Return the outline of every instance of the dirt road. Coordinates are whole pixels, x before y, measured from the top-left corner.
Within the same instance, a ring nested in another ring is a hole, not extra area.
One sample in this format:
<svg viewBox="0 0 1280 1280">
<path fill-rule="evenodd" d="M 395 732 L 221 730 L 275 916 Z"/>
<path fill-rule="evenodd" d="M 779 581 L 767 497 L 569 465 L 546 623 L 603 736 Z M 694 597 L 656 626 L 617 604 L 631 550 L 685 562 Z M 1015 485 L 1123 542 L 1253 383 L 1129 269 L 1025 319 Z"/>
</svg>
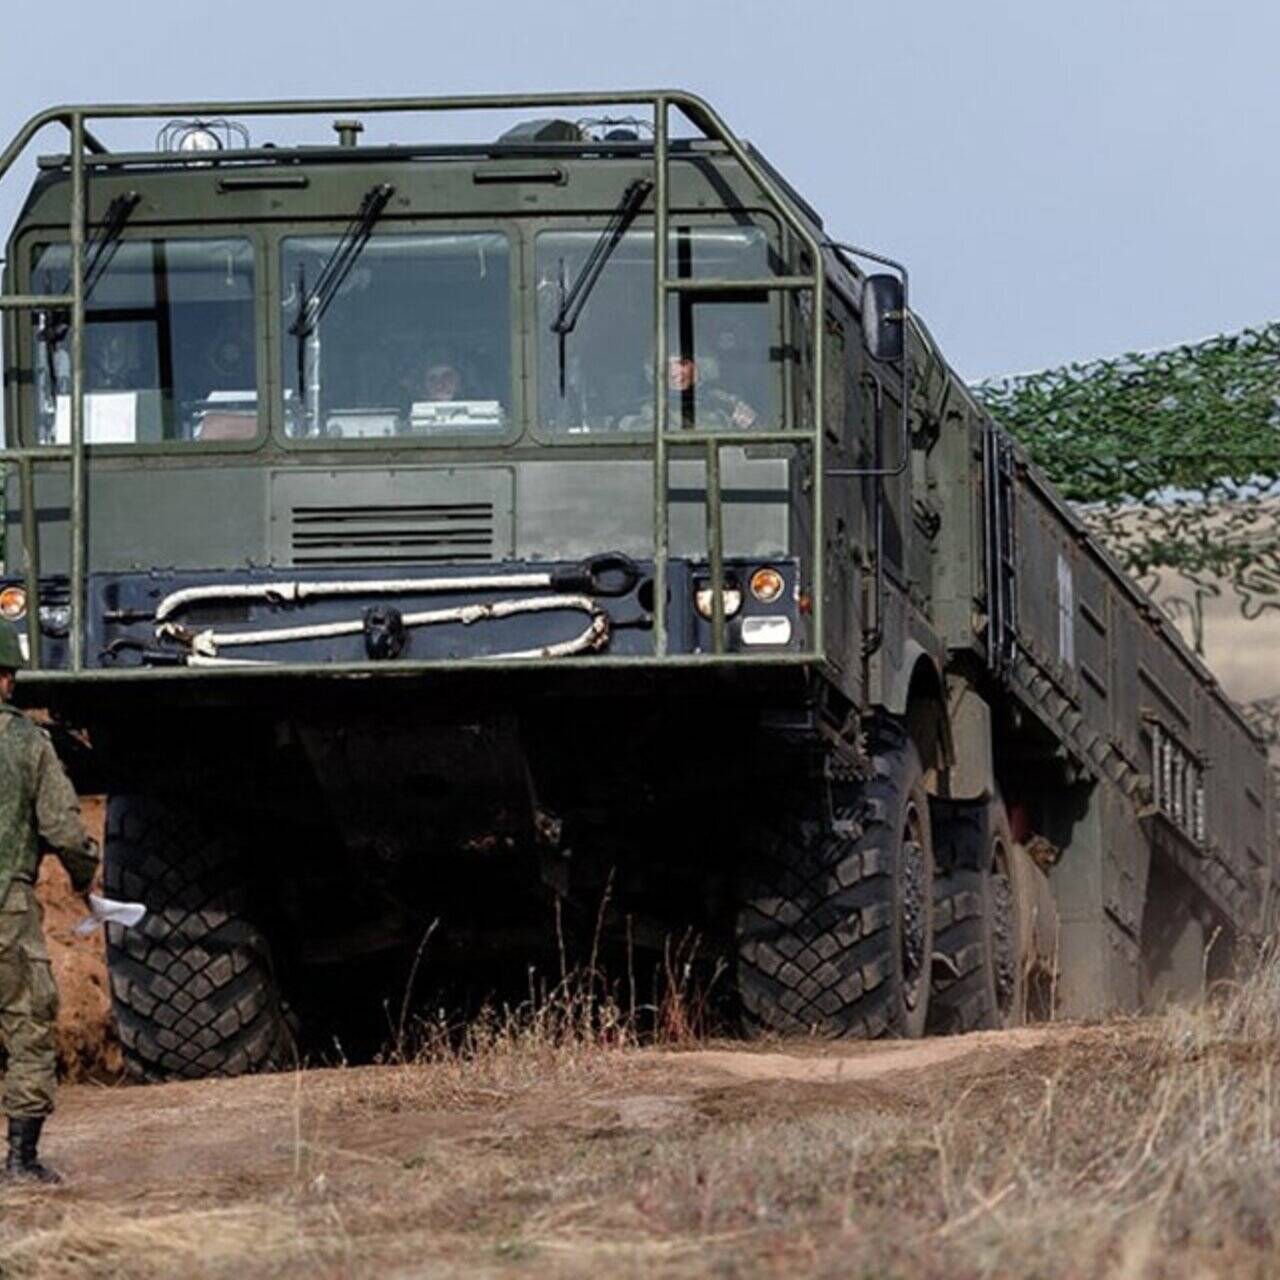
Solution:
<svg viewBox="0 0 1280 1280">
<path fill-rule="evenodd" d="M 310 1274 L 318 1261 L 340 1274 L 417 1274 L 419 1266 L 474 1269 L 544 1254 L 559 1258 L 569 1275 L 602 1255 L 582 1242 L 584 1205 L 541 1204 L 536 1188 L 551 1171 L 610 1148 L 640 1149 L 676 1135 L 739 1128 L 769 1114 L 784 1122 L 834 1113 L 900 1116 L 932 1089 L 954 1089 L 1011 1067 L 1014 1059 L 1045 1044 L 1087 1033 L 1050 1028 L 881 1045 L 791 1044 L 758 1049 L 728 1044 L 684 1052 L 642 1050 L 541 1053 L 536 1047 L 519 1048 L 465 1071 L 457 1064 L 317 1070 L 288 1075 L 150 1087 L 79 1085 L 66 1088 L 48 1139 L 48 1156 L 65 1170 L 71 1184 L 55 1196 L 0 1195 L 3 1230 L 52 1231 L 45 1241 L 78 1256 L 129 1275 L 133 1265 L 178 1271 L 236 1269 L 241 1274 Z M 398 1216 L 395 1230 L 369 1230 L 370 1214 L 411 1203 L 423 1214 Z M 316 1212 L 328 1228 L 295 1230 Z M 40 1272 L 38 1242 L 23 1257 Z M 15 1261 L 0 1248 L 0 1276 Z M 637 1265 L 650 1254 L 638 1245 Z"/>
<path fill-rule="evenodd" d="M 366 1067 L 150 1087 L 78 1085 L 65 1089 L 49 1147 L 75 1181 L 66 1198 L 95 1203 L 203 1204 L 237 1198 L 245 1189 L 277 1182 L 326 1154 L 325 1179 L 341 1181 L 357 1169 L 380 1168 L 382 1175 L 460 1145 L 495 1141 L 506 1144 L 551 1133 L 599 1134 L 657 1130 L 694 1121 L 713 1103 L 718 1116 L 749 1115 L 761 1096 L 786 1097 L 797 1106 L 826 1106 L 862 1096 L 858 1086 L 875 1086 L 864 1098 L 890 1110 L 903 1104 L 941 1068 L 954 1080 L 1008 1069 L 1012 1056 L 1078 1032 L 1045 1028 L 911 1042 L 835 1046 L 821 1042 L 766 1049 L 731 1044 L 692 1051 L 619 1051 L 548 1082 L 487 1081 L 483 1069 L 473 1086 L 460 1076 L 445 1084 L 431 1067 Z"/>
<path fill-rule="evenodd" d="M 1210 1023 L 1172 1020 L 1081 1028 L 1059 1026 L 892 1044 L 716 1044 L 690 1051 L 622 1050 L 516 1040 L 466 1063 L 454 1059 L 144 1088 L 82 1084 L 68 1087 L 49 1133 L 48 1155 L 67 1172 L 71 1185 L 53 1194 L 0 1193 L 0 1277 L 158 1276 L 819 1275 L 1104 1275 L 1136 1249 L 1193 1270 L 1130 1270 L 1128 1275 L 1201 1275 L 1279 1259 L 1262 1211 L 1242 1238 L 1215 1226 L 1216 1244 L 1156 1255 L 1146 1204 L 1178 1148 L 1188 1098 L 1249 1097 L 1256 1072 L 1270 1071 L 1278 1050 L 1244 1051 L 1237 1034 L 1220 1067 Z M 1256 1185 L 1259 1203 L 1277 1190 L 1270 1111 L 1265 1149 L 1273 1172 Z M 1232 1160 L 1245 1173 L 1250 1142 L 1235 1139 Z M 1167 1085 L 1189 1071 L 1198 1081 L 1171 1095 Z"/>
</svg>

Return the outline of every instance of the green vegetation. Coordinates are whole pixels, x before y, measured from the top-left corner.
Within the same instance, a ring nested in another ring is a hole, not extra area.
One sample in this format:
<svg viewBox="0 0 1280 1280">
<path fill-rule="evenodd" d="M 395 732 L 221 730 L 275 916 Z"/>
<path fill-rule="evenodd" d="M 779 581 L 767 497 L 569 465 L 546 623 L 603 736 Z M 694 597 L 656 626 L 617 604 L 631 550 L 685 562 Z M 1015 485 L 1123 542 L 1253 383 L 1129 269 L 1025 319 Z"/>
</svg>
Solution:
<svg viewBox="0 0 1280 1280">
<path fill-rule="evenodd" d="M 1136 576 L 1169 570 L 1211 595 L 1228 583 L 1247 618 L 1280 606 L 1280 518 L 1280 457 L 1280 322 L 1161 351 L 1138 353 L 985 382 L 975 388 L 995 417 L 1015 435 L 1068 498 L 1082 505 L 1087 520 Z"/>
</svg>

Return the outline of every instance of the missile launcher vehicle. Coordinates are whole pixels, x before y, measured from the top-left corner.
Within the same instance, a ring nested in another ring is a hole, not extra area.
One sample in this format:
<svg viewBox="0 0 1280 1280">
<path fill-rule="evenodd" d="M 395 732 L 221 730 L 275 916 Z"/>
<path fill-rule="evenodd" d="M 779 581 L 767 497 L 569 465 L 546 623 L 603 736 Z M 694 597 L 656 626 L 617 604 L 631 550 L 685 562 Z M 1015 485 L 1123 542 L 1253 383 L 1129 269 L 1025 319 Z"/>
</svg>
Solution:
<svg viewBox="0 0 1280 1280">
<path fill-rule="evenodd" d="M 556 910 L 646 953 L 684 935 L 724 961 L 735 1014 L 750 1033 L 909 1036 L 1136 1009 L 1194 993 L 1273 927 L 1276 886 L 1275 810 L 1264 747 L 1207 670 L 950 368 L 910 301 L 904 267 L 840 240 L 772 165 L 695 95 L 665 91 L 518 96 L 55 107 L 28 122 L 0 158 L 5 173 L 47 126 L 67 140 L 42 157 L 8 242 L 3 278 L 6 566 L 0 609 L 23 628 L 30 660 L 19 693 L 77 735 L 80 784 L 107 793 L 106 890 L 149 907 L 143 927 L 109 930 L 110 988 L 128 1065 L 145 1079 L 241 1072 L 281 1065 L 339 1001 L 378 1000 L 359 974 L 432 938 L 419 977 L 543 954 Z M 429 140 L 443 112 L 523 118 L 470 144 Z M 253 143 L 247 128 L 312 128 L 337 116 L 333 141 Z M 151 150 L 109 149 L 98 134 L 165 121 Z M 393 144 L 361 139 L 366 122 L 413 131 Z"/>
</svg>

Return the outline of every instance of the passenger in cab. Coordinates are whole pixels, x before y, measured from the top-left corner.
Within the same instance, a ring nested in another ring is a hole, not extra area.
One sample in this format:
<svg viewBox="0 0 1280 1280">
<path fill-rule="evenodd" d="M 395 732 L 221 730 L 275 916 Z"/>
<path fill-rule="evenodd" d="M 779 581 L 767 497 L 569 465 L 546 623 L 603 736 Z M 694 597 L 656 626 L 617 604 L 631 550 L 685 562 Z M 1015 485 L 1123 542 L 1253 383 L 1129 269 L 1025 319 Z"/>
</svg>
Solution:
<svg viewBox="0 0 1280 1280">
<path fill-rule="evenodd" d="M 747 401 L 718 385 L 720 366 L 716 357 L 709 355 L 695 357 L 683 353 L 671 355 L 668 360 L 666 381 L 669 401 L 668 425 L 686 428 L 698 427 L 705 430 L 748 429 L 756 425 L 759 415 Z M 647 398 L 636 411 L 622 418 L 620 425 L 624 430 L 639 430 L 652 427 L 654 412 L 652 400 Z"/>
</svg>

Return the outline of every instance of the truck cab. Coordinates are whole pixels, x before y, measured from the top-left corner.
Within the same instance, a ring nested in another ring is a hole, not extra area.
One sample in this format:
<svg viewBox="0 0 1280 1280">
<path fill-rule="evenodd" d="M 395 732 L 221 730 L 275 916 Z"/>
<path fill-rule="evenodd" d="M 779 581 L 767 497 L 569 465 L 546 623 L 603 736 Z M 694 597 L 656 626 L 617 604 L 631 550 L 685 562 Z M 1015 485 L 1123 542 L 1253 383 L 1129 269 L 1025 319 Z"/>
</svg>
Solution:
<svg viewBox="0 0 1280 1280">
<path fill-rule="evenodd" d="M 812 482 L 821 416 L 812 330 L 819 230 L 740 142 L 669 139 L 659 208 L 652 144 L 636 125 L 584 127 L 552 119 L 473 146 L 355 148 L 351 130 L 334 147 L 230 147 L 199 120 L 167 131 L 174 150 L 143 156 L 47 156 L 9 244 L 7 291 L 73 301 L 10 314 L 7 419 L 29 457 L 10 478 L 9 563 L 39 565 L 37 582 L 9 584 L 40 599 L 23 615 L 40 677 L 259 665 L 346 670 L 391 661 L 404 668 L 542 654 L 620 658 L 813 657 L 822 652 L 820 564 L 800 548 L 818 538 Z M 78 244 L 67 229 L 77 199 L 88 219 Z"/>
</svg>

